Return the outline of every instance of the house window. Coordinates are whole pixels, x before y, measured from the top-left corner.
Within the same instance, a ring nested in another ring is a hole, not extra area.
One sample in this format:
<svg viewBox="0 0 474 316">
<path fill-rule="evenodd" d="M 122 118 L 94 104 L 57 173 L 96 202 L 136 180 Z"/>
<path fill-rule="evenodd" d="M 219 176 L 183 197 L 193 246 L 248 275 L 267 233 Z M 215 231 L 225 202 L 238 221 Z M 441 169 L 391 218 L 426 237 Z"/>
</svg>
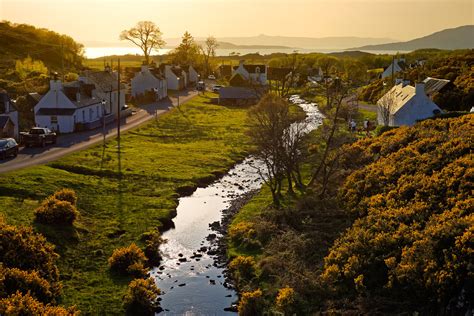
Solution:
<svg viewBox="0 0 474 316">
<path fill-rule="evenodd" d="M 56 124 L 58 123 L 58 119 L 57 116 L 51 116 L 50 119 L 51 124 Z"/>
<path fill-rule="evenodd" d="M 86 120 L 85 110 L 83 110 L 82 113 L 83 118 L 83 122 L 87 121 Z"/>
<path fill-rule="evenodd" d="M 89 121 L 92 121 L 93 115 L 93 109 L 89 109 Z"/>
<path fill-rule="evenodd" d="M 97 113 L 96 117 L 99 118 L 99 114 L 100 114 L 99 110 L 99 106 L 97 106 L 96 109 L 96 113 Z"/>
<path fill-rule="evenodd" d="M 260 73 L 260 67 L 256 67 L 255 71 L 256 71 L 257 74 Z"/>
</svg>

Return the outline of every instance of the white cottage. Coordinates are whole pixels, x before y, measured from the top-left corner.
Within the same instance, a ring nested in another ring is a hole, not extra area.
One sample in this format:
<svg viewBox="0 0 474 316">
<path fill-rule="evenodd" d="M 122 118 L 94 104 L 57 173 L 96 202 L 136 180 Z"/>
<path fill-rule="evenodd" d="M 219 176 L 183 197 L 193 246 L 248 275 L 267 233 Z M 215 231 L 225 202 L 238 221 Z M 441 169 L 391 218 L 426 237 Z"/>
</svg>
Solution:
<svg viewBox="0 0 474 316">
<path fill-rule="evenodd" d="M 14 104 L 9 96 L 6 91 L 0 89 L 0 138 L 6 137 L 18 139 L 19 135 L 19 121 L 18 112 L 14 105 Z"/>
<path fill-rule="evenodd" d="M 406 69 L 405 59 L 403 58 L 395 58 L 392 62 L 384 71 L 381 76 L 383 78 L 382 79 L 393 76 L 391 75 L 394 74 L 395 74 L 404 70 L 405 69 Z"/>
<path fill-rule="evenodd" d="M 415 87 L 401 83 L 400 83 L 387 92 L 377 103 L 377 118 L 378 124 L 383 125 L 395 126 L 406 125 L 410 126 L 415 124 L 417 120 L 426 119 L 442 112 L 440 108 L 430 99 L 428 97 L 425 92 L 425 85 L 421 83 L 416 84 Z"/>
<path fill-rule="evenodd" d="M 267 85 L 267 69 L 266 65 L 260 64 L 262 65 L 253 65 L 245 64 L 245 60 L 241 60 L 238 66 L 233 67 L 232 76 L 230 80 L 231 82 L 233 77 L 239 75 L 245 80 L 256 84 L 263 85 Z"/>
<path fill-rule="evenodd" d="M 138 98 L 145 95 L 148 92 L 154 93 L 157 101 L 167 97 L 167 91 L 168 87 L 166 78 L 159 69 L 151 69 L 148 65 L 143 65 L 140 72 L 137 72 L 134 77 L 131 81 L 131 92 L 133 97 Z"/>
<path fill-rule="evenodd" d="M 167 88 L 171 90 L 181 90 L 188 86 L 188 76 L 184 70 L 178 66 L 168 65 L 163 64 L 159 66 L 163 73 L 164 72 L 166 80 L 167 80 Z"/>
<path fill-rule="evenodd" d="M 50 89 L 41 99 L 34 108 L 36 126 L 45 127 L 61 133 L 69 133 L 73 132 L 79 127 L 85 129 L 92 129 L 101 125 L 101 119 L 104 115 L 104 102 L 93 94 L 94 85 L 90 84 L 85 84 L 81 81 L 77 81 L 64 86 L 60 80 L 50 80 Z"/>
<path fill-rule="evenodd" d="M 196 70 L 195 70 L 193 66 L 190 65 L 188 68 L 188 71 L 187 71 L 189 83 L 193 84 L 198 82 L 200 80 L 200 76 Z"/>
<path fill-rule="evenodd" d="M 105 100 L 104 108 L 105 114 L 107 116 L 112 115 L 117 119 L 118 108 L 123 109 L 125 105 L 125 98 L 126 90 L 124 86 L 118 84 L 118 74 L 110 69 L 110 67 L 106 67 L 104 71 L 86 71 L 79 78 L 79 82 L 88 85 L 92 85 L 95 87 L 92 91 L 93 97 L 99 100 Z M 119 96 L 119 87 L 120 89 L 120 99 L 118 102 Z"/>
</svg>

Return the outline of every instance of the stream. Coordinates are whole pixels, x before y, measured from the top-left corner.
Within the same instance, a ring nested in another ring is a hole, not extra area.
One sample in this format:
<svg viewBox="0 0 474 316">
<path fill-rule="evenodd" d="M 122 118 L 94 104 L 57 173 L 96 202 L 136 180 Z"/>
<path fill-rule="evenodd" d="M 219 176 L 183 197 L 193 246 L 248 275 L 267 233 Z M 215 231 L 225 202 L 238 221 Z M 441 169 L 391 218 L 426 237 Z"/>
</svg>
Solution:
<svg viewBox="0 0 474 316">
<path fill-rule="evenodd" d="M 226 175 L 204 188 L 199 188 L 190 196 L 180 198 L 177 207 L 177 216 L 173 219 L 174 227 L 163 233 L 163 238 L 167 240 L 160 248 L 163 258 L 160 266 L 153 269 L 150 273 L 163 293 L 160 297 L 163 310 L 159 315 L 219 315 L 234 314 L 223 310 L 236 302 L 238 298 L 237 294 L 226 281 L 224 273 L 226 266 L 217 262 L 216 239 L 222 235 L 211 228 L 219 227 L 223 209 L 228 209 L 232 201 L 254 190 L 260 189 L 263 182 L 254 168 L 263 163 L 250 156 L 240 163 L 234 166 Z M 297 95 L 290 96 L 290 102 L 297 104 L 306 112 L 305 131 L 309 132 L 315 129 L 321 124 L 322 116 L 314 103 L 307 103 Z"/>
</svg>

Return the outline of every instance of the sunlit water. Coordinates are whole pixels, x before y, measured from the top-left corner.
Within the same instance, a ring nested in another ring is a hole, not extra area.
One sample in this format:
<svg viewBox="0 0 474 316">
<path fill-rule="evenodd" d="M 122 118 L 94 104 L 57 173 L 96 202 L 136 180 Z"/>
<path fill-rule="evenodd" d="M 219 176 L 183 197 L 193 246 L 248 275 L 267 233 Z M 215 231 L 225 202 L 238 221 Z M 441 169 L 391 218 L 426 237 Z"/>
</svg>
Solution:
<svg viewBox="0 0 474 316">
<path fill-rule="evenodd" d="M 191 196 L 180 198 L 177 210 L 177 215 L 173 220 L 175 228 L 164 233 L 163 237 L 168 240 L 161 248 L 163 259 L 161 267 L 152 269 L 151 273 L 163 293 L 161 305 L 165 311 L 159 315 L 214 315 L 233 314 L 223 310 L 238 299 L 235 291 L 226 287 L 223 273 L 225 268 L 215 265 L 215 256 L 206 253 L 211 243 L 207 239 L 207 235 L 217 233 L 209 229 L 209 224 L 221 219 L 222 211 L 229 207 L 231 201 L 244 194 L 261 187 L 262 182 L 255 168 L 261 166 L 262 162 L 252 157 L 248 157 L 229 171 L 226 175 L 205 188 L 198 188 Z M 315 104 L 308 104 L 297 96 L 291 96 L 290 101 L 299 105 L 308 114 L 304 123 L 305 133 L 313 130 L 321 124 L 322 117 Z M 207 247 L 206 251 L 201 251 L 201 247 Z"/>
</svg>

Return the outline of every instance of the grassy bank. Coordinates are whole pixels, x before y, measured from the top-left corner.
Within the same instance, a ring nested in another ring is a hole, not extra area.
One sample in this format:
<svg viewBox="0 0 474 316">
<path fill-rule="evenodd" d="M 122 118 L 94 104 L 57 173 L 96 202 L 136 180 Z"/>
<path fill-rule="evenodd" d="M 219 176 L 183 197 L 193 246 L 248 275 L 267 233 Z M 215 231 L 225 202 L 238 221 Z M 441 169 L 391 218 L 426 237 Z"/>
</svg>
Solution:
<svg viewBox="0 0 474 316">
<path fill-rule="evenodd" d="M 123 135 L 121 154 L 118 154 L 116 141 L 109 141 L 104 151 L 101 145 L 76 153 L 44 166 L 33 167 L 12 173 L 0 175 L 0 212 L 11 225 L 32 225 L 57 246 L 56 250 L 61 256 L 59 263 L 64 290 L 62 304 L 69 305 L 76 304 L 84 314 L 122 314 L 121 300 L 129 279 L 110 275 L 107 268 L 107 259 L 115 248 L 138 242 L 142 233 L 153 229 L 172 216 L 179 194 L 192 191 L 195 186 L 209 181 L 225 171 L 248 152 L 250 148 L 246 135 L 246 110 L 208 104 L 209 97 L 196 97 L 191 101 L 165 114 L 157 121 L 153 121 Z M 33 212 L 43 198 L 62 187 L 74 189 L 79 197 L 78 205 L 81 215 L 73 229 L 61 229 L 33 224 Z"/>
</svg>

